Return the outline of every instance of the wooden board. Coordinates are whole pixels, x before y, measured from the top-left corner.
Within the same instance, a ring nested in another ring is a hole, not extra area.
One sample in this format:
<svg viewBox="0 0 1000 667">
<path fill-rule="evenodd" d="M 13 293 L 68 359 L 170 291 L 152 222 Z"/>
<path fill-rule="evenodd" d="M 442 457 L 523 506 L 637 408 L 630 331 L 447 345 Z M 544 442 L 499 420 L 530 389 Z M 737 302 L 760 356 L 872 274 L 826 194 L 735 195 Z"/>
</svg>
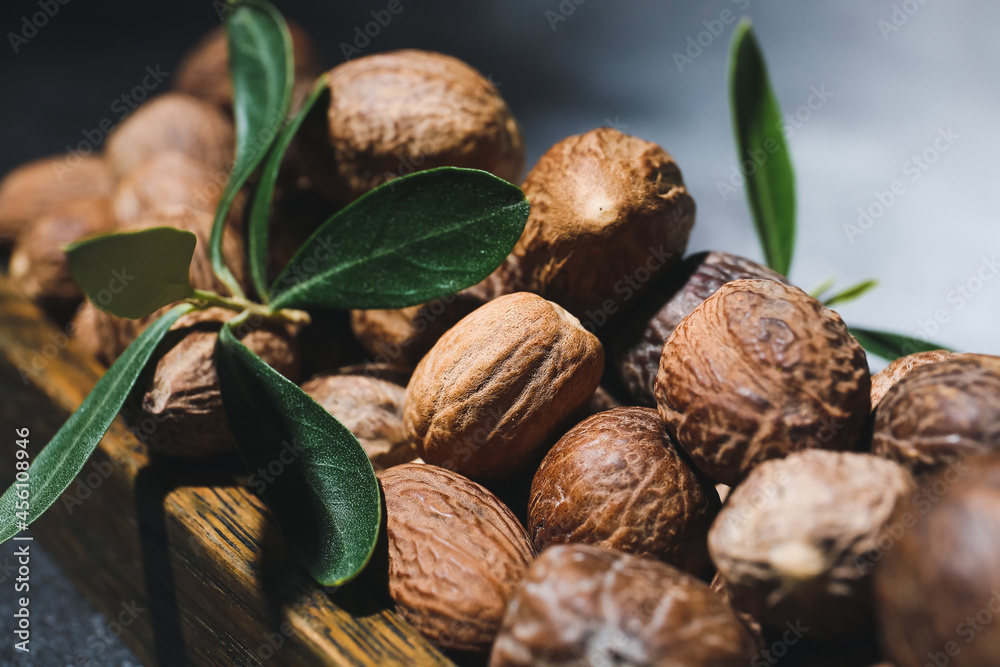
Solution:
<svg viewBox="0 0 1000 667">
<path fill-rule="evenodd" d="M 48 512 L 31 527 L 35 537 L 77 587 L 111 622 L 122 617 L 122 637 L 144 664 L 171 667 L 179 665 L 453 665 L 391 610 L 378 560 L 359 580 L 336 592 L 318 586 L 290 556 L 263 502 L 241 483 L 232 461 L 212 464 L 153 459 L 118 418 L 72 486 Z M 75 349 L 75 345 L 32 304 L 13 292 L 0 275 L 0 432 L 13 443 L 15 428 L 29 427 L 32 458 L 46 444 L 99 378 L 101 367 Z M 14 478 L 14 449 L 5 445 L 0 460 L 0 480 L 6 488 Z"/>
</svg>

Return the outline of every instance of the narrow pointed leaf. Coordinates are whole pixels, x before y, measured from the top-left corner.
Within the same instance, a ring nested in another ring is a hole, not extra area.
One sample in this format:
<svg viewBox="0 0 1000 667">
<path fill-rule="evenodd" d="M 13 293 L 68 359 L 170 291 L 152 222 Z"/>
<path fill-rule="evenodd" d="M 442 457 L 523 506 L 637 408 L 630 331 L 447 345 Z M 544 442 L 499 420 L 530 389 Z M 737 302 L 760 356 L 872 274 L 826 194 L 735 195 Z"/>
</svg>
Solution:
<svg viewBox="0 0 1000 667">
<path fill-rule="evenodd" d="M 144 317 L 164 306 L 194 296 L 189 275 L 191 261 L 197 240 L 195 234 L 169 227 L 158 227 L 138 231 L 102 234 L 65 246 L 70 273 L 85 294 L 97 307 L 120 317 L 135 319 Z"/>
<path fill-rule="evenodd" d="M 520 189 L 484 171 L 443 167 L 399 178 L 374 189 L 334 215 L 304 244 L 272 286 L 273 308 L 397 308 L 423 303 L 458 291 L 485 278 L 505 259 L 523 231 L 530 205 Z"/>
<path fill-rule="evenodd" d="M 70 485 L 87 461 L 120 409 L 140 374 L 164 336 L 176 320 L 195 307 L 184 303 L 172 309 L 149 326 L 123 353 L 98 381 L 79 407 L 30 464 L 26 498 L 29 506 L 23 514 L 18 486 L 12 486 L 0 498 L 0 542 L 7 541 L 44 513 Z"/>
<path fill-rule="evenodd" d="M 824 305 L 828 307 L 848 302 L 858 298 L 878 285 L 876 280 L 870 279 L 861 282 L 853 286 L 839 292 L 829 297 L 823 301 Z"/>
<path fill-rule="evenodd" d="M 749 21 L 744 18 L 734 30 L 730 50 L 730 103 L 739 162 L 753 164 L 754 168 L 744 168 L 747 198 L 768 266 L 784 275 L 788 275 L 794 250 L 796 201 L 793 169 L 784 134 L 780 108 L 769 81 L 766 65 Z"/>
<path fill-rule="evenodd" d="M 233 90 L 233 108 L 236 136 L 236 153 L 234 165 L 224 192 L 216 211 L 210 243 L 210 253 L 214 272 L 234 295 L 242 296 L 242 290 L 223 259 L 222 240 L 227 216 L 235 197 L 247 179 L 264 157 L 283 123 L 290 103 L 293 80 L 293 60 L 291 40 L 286 23 L 279 12 L 266 0 L 242 0 L 227 16 L 226 25 L 229 53 L 229 67 Z"/>
<path fill-rule="evenodd" d="M 834 277 L 829 277 L 822 282 L 816 287 L 809 292 L 812 297 L 821 301 L 823 297 L 834 286 L 836 281 Z"/>
<path fill-rule="evenodd" d="M 937 350 L 953 351 L 946 347 L 932 342 L 891 333 L 868 329 L 854 327 L 850 327 L 849 331 L 866 350 L 890 362 L 898 358 L 919 352 Z"/>
<path fill-rule="evenodd" d="M 299 112 L 282 130 L 262 170 L 250 213 L 248 240 L 249 261 L 252 280 L 259 297 L 266 303 L 269 297 L 269 292 L 266 274 L 270 216 L 274 192 L 282 160 L 296 133 L 310 111 L 328 88 L 328 81 L 325 75 L 317 80 L 310 95 Z"/>
<path fill-rule="evenodd" d="M 227 419 L 244 462 L 251 474 L 250 486 L 262 494 L 290 546 L 318 582 L 324 585 L 340 585 L 357 575 L 367 563 L 376 543 L 381 517 L 381 501 L 377 481 L 366 453 L 351 432 L 291 381 L 278 374 L 239 341 L 228 324 L 220 331 L 215 358 Z"/>
</svg>

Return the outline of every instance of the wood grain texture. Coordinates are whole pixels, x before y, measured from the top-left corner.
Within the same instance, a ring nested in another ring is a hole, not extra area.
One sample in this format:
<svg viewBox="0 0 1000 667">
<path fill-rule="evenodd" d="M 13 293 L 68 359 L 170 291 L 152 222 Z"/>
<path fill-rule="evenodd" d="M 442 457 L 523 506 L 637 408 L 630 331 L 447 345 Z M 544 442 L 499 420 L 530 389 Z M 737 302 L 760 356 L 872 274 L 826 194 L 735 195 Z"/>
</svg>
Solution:
<svg viewBox="0 0 1000 667">
<path fill-rule="evenodd" d="M 378 554 L 361 578 L 336 592 L 317 585 L 289 555 L 264 503 L 242 483 L 239 462 L 231 459 L 210 464 L 157 459 L 117 418 L 91 459 L 70 488 L 30 531 L 78 588 L 112 623 L 134 602 L 135 614 L 124 613 L 122 638 L 146 665 L 183 665 L 453 665 L 392 610 L 386 587 L 384 559 Z M 0 481 L 6 486 L 14 480 L 14 428 L 30 427 L 32 458 L 44 446 L 95 383 L 102 370 L 0 277 L 0 433 L 11 436 L 0 447 Z"/>
</svg>

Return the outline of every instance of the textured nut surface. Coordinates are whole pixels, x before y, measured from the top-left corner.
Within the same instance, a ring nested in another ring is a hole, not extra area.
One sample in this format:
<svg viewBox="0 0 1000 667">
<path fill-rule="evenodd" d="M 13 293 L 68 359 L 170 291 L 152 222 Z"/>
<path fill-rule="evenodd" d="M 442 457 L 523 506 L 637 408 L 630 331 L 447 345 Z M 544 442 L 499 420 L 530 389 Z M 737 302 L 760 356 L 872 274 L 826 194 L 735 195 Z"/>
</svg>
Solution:
<svg viewBox="0 0 1000 667">
<path fill-rule="evenodd" d="M 698 576 L 708 563 L 707 532 L 721 504 L 712 482 L 694 470 L 666 432 L 655 409 L 624 406 L 594 415 L 573 428 L 547 453 L 533 479 L 528 510 L 528 530 L 537 551 L 561 543 L 588 543 L 655 558 Z"/>
<path fill-rule="evenodd" d="M 877 611 L 888 656 L 897 667 L 923 667 L 934 662 L 929 657 L 941 654 L 949 665 L 960 667 L 996 667 L 1000 650 L 1000 557 L 1000 456 L 989 454 L 956 462 L 923 487 L 931 491 L 935 502 L 929 502 L 926 494 L 916 496 L 899 510 L 895 520 L 907 527 L 877 563 L 874 573 L 874 588 Z M 953 642 L 961 651 L 957 654 L 942 654 Z"/>
<path fill-rule="evenodd" d="M 123 414 L 139 438 L 146 442 L 152 450 L 168 455 L 195 458 L 209 457 L 231 450 L 234 446 L 222 402 L 214 360 L 214 350 L 220 324 L 234 316 L 233 311 L 212 308 L 186 315 L 172 327 L 171 333 L 158 350 L 158 359 L 140 377 Z M 244 327 L 236 330 L 243 343 L 273 368 L 293 381 L 297 380 L 299 357 L 294 335 L 288 330 L 277 327 Z"/>
<path fill-rule="evenodd" d="M 597 665 L 675 665 L 679 667 L 745 667 L 756 651 L 755 642 L 729 606 L 704 583 L 664 563 L 589 545 L 562 545 L 549 548 L 534 561 L 510 600 L 490 661 L 490 667 Z"/>
<path fill-rule="evenodd" d="M 613 353 L 615 368 L 630 394 L 641 406 L 656 407 L 654 388 L 664 343 L 683 318 L 689 314 L 724 284 L 733 280 L 761 278 L 788 284 L 785 277 L 770 269 L 737 255 L 713 251 L 691 255 L 678 267 L 670 272 L 665 284 L 645 293 L 645 297 L 616 332 Z"/>
<path fill-rule="evenodd" d="M 518 182 L 523 172 L 524 150 L 520 129 L 494 85 L 471 67 L 454 57 L 418 50 L 403 50 L 356 58 L 329 70 L 330 102 L 325 126 L 327 146 L 315 151 L 322 141 L 319 137 L 304 142 L 304 167 L 317 187 L 336 201 L 346 203 L 391 178 L 419 170 L 442 166 L 470 167 L 488 171 L 508 181 Z"/>
<path fill-rule="evenodd" d="M 870 454 L 808 450 L 758 465 L 732 492 L 709 533 L 709 548 L 732 604 L 772 628 L 781 629 L 791 619 L 809 627 L 812 638 L 849 636 L 872 628 L 870 588 L 871 552 L 879 552 L 879 540 L 895 508 L 917 489 L 909 473 L 902 466 Z"/>
<path fill-rule="evenodd" d="M 364 448 L 376 471 L 413 460 L 417 455 L 407 437 L 403 423 L 403 410 L 405 395 L 405 386 L 377 377 L 366 376 L 363 372 L 325 373 L 314 377 L 302 385 L 302 389 L 347 427 L 358 439 Z"/>
<path fill-rule="evenodd" d="M 144 318 L 133 320 L 117 317 L 96 307 L 89 299 L 81 306 L 72 323 L 74 333 L 83 348 L 92 354 L 104 365 L 110 365 L 142 331 L 150 323 L 169 309 L 165 307 Z M 194 233 L 198 237 L 190 268 L 190 277 L 193 287 L 200 289 L 225 292 L 224 287 L 213 273 L 208 248 L 213 214 L 182 207 L 172 207 L 145 214 L 119 227 L 121 231 L 137 230 L 160 226 L 170 226 Z M 223 238 L 223 256 L 238 281 L 245 283 L 243 244 L 238 231 L 227 225 Z"/>
<path fill-rule="evenodd" d="M 161 95 L 139 107 L 117 126 L 107 139 L 105 153 L 110 164 L 119 175 L 126 174 L 153 155 L 171 150 L 180 152 L 201 163 L 213 174 L 228 173 L 227 167 L 234 157 L 234 130 L 231 122 L 213 105 L 182 93 L 171 92 Z"/>
<path fill-rule="evenodd" d="M 95 233 L 110 231 L 114 225 L 107 198 L 66 201 L 53 205 L 21 234 L 11 255 L 9 273 L 12 282 L 27 295 L 59 319 L 69 316 L 84 298 L 83 293 L 72 278 L 63 246 Z"/>
<path fill-rule="evenodd" d="M 485 650 L 494 639 L 513 586 L 522 578 L 533 556 L 527 534 L 508 509 L 488 490 L 456 473 L 431 465 L 410 463 L 389 468 L 379 475 L 385 497 L 389 554 L 389 589 L 401 613 L 417 630 L 438 644 L 449 648 L 473 650 Z"/>
<path fill-rule="evenodd" d="M 219 27 L 206 34 L 184 57 L 173 73 L 172 82 L 174 89 L 213 104 L 227 113 L 231 113 L 232 89 L 228 65 L 228 48 L 225 27 Z M 317 55 L 308 36 L 295 22 L 287 21 L 292 44 L 295 81 L 305 80 L 312 82 L 320 72 Z"/>
<path fill-rule="evenodd" d="M 598 385 L 603 367 L 603 350 L 598 339 L 584 329 L 576 319 L 559 306 L 533 294 L 517 293 L 496 298 L 469 315 L 444 334 L 416 368 L 407 389 L 404 419 L 408 434 L 422 459 L 473 477 L 498 477 L 525 464 L 565 418 L 586 405 Z"/>
<path fill-rule="evenodd" d="M 212 175 L 204 164 L 178 151 L 170 150 L 151 156 L 140 163 L 117 184 L 113 205 L 115 216 L 119 223 L 127 223 L 158 209 L 173 206 L 183 206 L 213 213 L 222 191 L 217 188 L 209 190 L 205 187 Z"/>
<path fill-rule="evenodd" d="M 602 326 L 601 316 L 611 317 L 634 301 L 635 292 L 681 260 L 695 216 L 695 204 L 684 185 L 681 173 L 673 158 L 657 145 L 605 127 L 562 140 L 546 152 L 524 180 L 523 189 L 532 204 L 525 230 L 511 254 L 518 260 L 505 268 L 519 273 L 508 281 L 558 303 L 592 327 Z"/>
<path fill-rule="evenodd" d="M 9 172 L 0 183 L 0 246 L 11 244 L 22 230 L 44 214 L 53 204 L 84 198 L 96 198 L 110 195 L 115 183 L 115 177 L 107 162 L 102 158 L 94 156 L 55 156 L 32 161 Z"/>
<path fill-rule="evenodd" d="M 799 289 L 768 280 L 737 280 L 724 285 L 681 321 L 664 346 L 655 388 L 659 412 L 668 428 L 698 467 L 717 482 L 734 485 L 760 462 L 806 448 L 849 449 L 862 433 L 870 411 L 870 377 L 865 354 L 837 314 Z"/>
<path fill-rule="evenodd" d="M 378 359 L 413 369 L 444 333 L 477 308 L 496 297 L 514 291 L 507 286 L 496 270 L 480 283 L 465 289 L 454 295 L 416 306 L 398 309 L 356 310 L 351 311 L 351 326 L 355 335 L 368 351 Z"/>
<path fill-rule="evenodd" d="M 875 409 L 884 397 L 886 393 L 904 377 L 914 369 L 927 364 L 934 363 L 953 357 L 955 353 L 944 350 L 934 350 L 911 354 L 895 360 L 878 373 L 872 376 L 872 408 Z"/>
<path fill-rule="evenodd" d="M 916 475 L 921 475 L 944 466 L 950 461 L 978 452 L 1000 451 L 1000 357 L 974 354 L 957 354 L 948 359 L 915 368 L 886 393 L 875 413 L 873 452 L 898 461 Z"/>
</svg>

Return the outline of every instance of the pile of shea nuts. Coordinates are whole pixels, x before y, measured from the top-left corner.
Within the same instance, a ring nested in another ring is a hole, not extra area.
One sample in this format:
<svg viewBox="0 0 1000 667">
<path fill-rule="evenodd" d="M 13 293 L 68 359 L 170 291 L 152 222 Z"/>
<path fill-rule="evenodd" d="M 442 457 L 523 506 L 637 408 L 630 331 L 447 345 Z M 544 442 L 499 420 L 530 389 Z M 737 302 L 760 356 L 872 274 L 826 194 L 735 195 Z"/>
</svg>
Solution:
<svg viewBox="0 0 1000 667">
<path fill-rule="evenodd" d="M 568 137 L 546 151 L 522 182 L 532 208 L 524 233 L 504 263 L 488 279 L 453 296 L 410 308 L 318 314 L 303 328 L 258 327 L 244 333 L 244 342 L 346 424 L 360 439 L 378 472 L 385 498 L 386 536 L 365 577 L 386 587 L 401 614 L 431 641 L 461 657 L 477 653 L 493 665 L 795 665 L 996 667 L 1000 655 L 1000 357 L 935 352 L 910 355 L 870 378 L 867 356 L 838 315 L 775 272 L 724 251 L 684 255 L 696 208 L 674 159 L 657 145 L 606 127 Z M 12 244 L 9 280 L 75 335 L 75 345 L 109 365 L 150 320 L 123 321 L 82 300 L 59 247 L 94 232 L 170 225 L 194 231 L 199 241 L 190 274 L 197 288 L 220 289 L 205 252 L 212 216 L 233 157 L 233 129 L 224 32 L 207 35 L 176 70 L 174 89 L 143 104 L 113 130 L 101 154 L 48 157 L 12 171 L 0 184 L 0 232 Z M 459 60 L 427 51 L 400 51 L 357 58 L 329 70 L 330 105 L 310 115 L 285 160 L 275 204 L 272 259 L 275 271 L 325 218 L 363 193 L 399 175 L 444 164 L 483 169 L 515 183 L 522 180 L 525 150 L 519 128 L 493 83 Z M 123 411 L 136 434 L 161 455 L 203 458 L 232 451 L 211 353 L 224 313 L 208 309 L 180 320 Z M 321 71 L 305 33 L 293 26 L 297 106 Z M 237 277 L 244 282 L 242 229 L 248 191 L 239 198 L 228 223 L 225 251 Z"/>
</svg>

